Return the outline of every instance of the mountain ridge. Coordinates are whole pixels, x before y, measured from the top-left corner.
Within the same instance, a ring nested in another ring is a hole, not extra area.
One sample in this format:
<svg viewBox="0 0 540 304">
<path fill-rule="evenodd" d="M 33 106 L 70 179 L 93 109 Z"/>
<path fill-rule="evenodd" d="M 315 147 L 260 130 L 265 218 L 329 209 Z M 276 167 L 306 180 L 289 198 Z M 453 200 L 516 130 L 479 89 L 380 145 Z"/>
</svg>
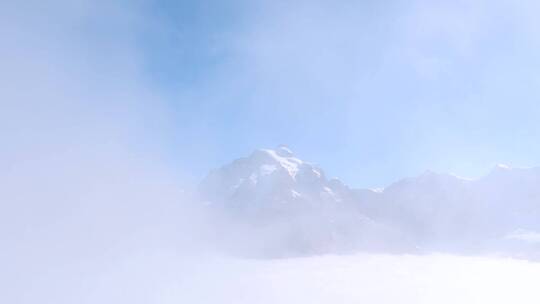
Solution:
<svg viewBox="0 0 540 304">
<path fill-rule="evenodd" d="M 456 250 L 466 248 L 485 248 L 528 247 L 526 240 L 537 240 L 529 236 L 540 231 L 540 167 L 524 168 L 513 168 L 503 165 L 497 165 L 487 174 L 477 179 L 469 179 L 446 173 L 438 173 L 428 170 L 418 176 L 401 179 L 382 189 L 376 190 L 350 187 L 337 178 L 328 179 L 321 168 L 298 158 L 285 145 L 274 149 L 258 149 L 251 154 L 213 171 L 200 183 L 199 190 L 203 199 L 208 205 L 234 215 L 236 221 L 263 222 L 267 224 L 288 222 L 300 238 L 317 238 L 308 248 L 328 247 L 325 242 L 335 243 L 338 239 L 344 247 L 369 247 L 377 239 L 376 247 L 397 246 L 408 248 L 428 248 L 432 250 Z M 526 231 L 526 237 L 515 237 L 519 231 Z M 295 226 L 302 221 L 302 227 Z"/>
</svg>

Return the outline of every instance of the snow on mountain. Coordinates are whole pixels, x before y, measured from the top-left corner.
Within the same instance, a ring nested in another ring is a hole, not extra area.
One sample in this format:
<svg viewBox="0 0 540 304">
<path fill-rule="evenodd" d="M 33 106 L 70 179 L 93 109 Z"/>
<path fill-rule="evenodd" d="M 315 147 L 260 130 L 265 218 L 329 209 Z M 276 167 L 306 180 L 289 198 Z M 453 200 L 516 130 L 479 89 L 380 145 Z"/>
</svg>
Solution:
<svg viewBox="0 0 540 304">
<path fill-rule="evenodd" d="M 492 249 L 505 251 L 508 241 L 507 235 L 519 230 L 540 231 L 540 168 L 519 169 L 501 165 L 497 165 L 489 174 L 477 180 L 465 179 L 449 174 L 439 174 L 429 171 L 417 177 L 404 179 L 393 184 L 377 195 L 359 197 L 359 204 L 367 207 L 361 210 L 373 219 L 382 223 L 391 223 L 411 237 L 416 246 L 433 250 L 472 251 Z"/>
<path fill-rule="evenodd" d="M 303 161 L 298 158 L 285 146 L 280 146 L 274 150 L 268 149 L 257 150 L 248 157 L 239 159 L 217 170 L 212 171 L 201 183 L 200 190 L 205 200 L 214 205 L 223 206 L 245 212 L 276 212 L 315 208 L 342 203 L 350 197 L 351 193 L 350 189 L 340 181 L 336 179 L 328 180 L 322 170 L 314 165 Z"/>
<path fill-rule="evenodd" d="M 335 246 L 373 248 L 405 247 L 417 249 L 470 252 L 487 249 L 521 248 L 519 241 L 526 238 L 513 237 L 516 231 L 528 231 L 528 236 L 540 232 L 540 168 L 520 169 L 498 164 L 488 175 L 476 180 L 467 179 L 449 174 L 443 174 L 427 171 L 419 176 L 403 179 L 383 189 L 352 189 L 337 179 L 327 179 L 321 168 L 297 158 L 291 150 L 284 146 L 273 149 L 262 149 L 210 173 L 200 184 L 200 193 L 207 204 L 234 216 L 235 221 L 255 223 L 256 227 L 279 225 L 282 229 L 277 239 L 294 239 L 296 243 L 308 240 L 304 250 L 335 248 Z M 540 249 L 538 244 L 529 243 L 527 248 Z"/>
<path fill-rule="evenodd" d="M 204 201 L 215 210 L 222 210 L 234 224 L 241 226 L 234 232 L 243 234 L 242 238 L 249 238 L 251 244 L 258 243 L 264 253 L 290 249 L 295 253 L 342 251 L 369 244 L 373 247 L 382 245 L 380 239 L 393 233 L 359 212 L 356 202 L 355 193 L 338 179 L 327 179 L 323 170 L 316 166 L 297 158 L 287 147 L 281 146 L 274 149 L 263 149 L 257 150 L 247 157 L 238 159 L 227 165 L 210 173 L 200 184 L 199 191 Z"/>
</svg>

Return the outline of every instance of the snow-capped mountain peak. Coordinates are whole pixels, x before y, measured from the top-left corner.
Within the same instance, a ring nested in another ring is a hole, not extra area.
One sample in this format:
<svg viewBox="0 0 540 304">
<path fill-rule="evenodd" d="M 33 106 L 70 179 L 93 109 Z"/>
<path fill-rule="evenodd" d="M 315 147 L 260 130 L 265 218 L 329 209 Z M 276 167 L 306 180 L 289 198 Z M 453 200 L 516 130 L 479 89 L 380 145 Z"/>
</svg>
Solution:
<svg viewBox="0 0 540 304">
<path fill-rule="evenodd" d="M 279 156 L 284 157 L 291 157 L 293 156 L 293 152 L 285 145 L 279 145 L 276 149 L 275 151 Z"/>
<path fill-rule="evenodd" d="M 294 179 L 300 168 L 300 166 L 305 163 L 301 160 L 295 157 L 291 150 L 283 146 L 281 146 L 274 150 L 268 149 L 260 149 L 253 152 L 249 159 L 255 163 L 259 163 L 260 167 L 264 167 L 268 169 L 272 167 L 272 165 L 274 169 L 283 168 Z"/>
<path fill-rule="evenodd" d="M 350 189 L 337 179 L 327 180 L 323 170 L 314 165 L 297 158 L 290 149 L 283 145 L 273 149 L 257 149 L 248 157 L 239 159 L 219 169 L 212 171 L 203 181 L 200 186 L 200 192 L 207 201 L 220 205 L 232 205 L 259 209 L 274 208 L 293 205 L 297 206 L 304 205 L 322 204 L 324 202 L 342 202 L 349 194 Z"/>
<path fill-rule="evenodd" d="M 530 168 L 512 168 L 499 164 L 487 175 L 478 179 L 466 179 L 450 174 L 427 171 L 417 176 L 400 180 L 381 190 L 351 189 L 336 178 L 327 179 L 322 169 L 299 158 L 287 147 L 281 146 L 274 149 L 257 149 L 247 157 L 238 159 L 210 173 L 200 184 L 200 192 L 207 204 L 234 216 L 234 221 L 246 221 L 263 225 L 285 225 L 287 237 L 278 237 L 286 242 L 291 237 L 296 243 L 298 238 L 311 240 L 323 247 L 340 242 L 346 246 L 367 238 L 376 238 L 378 244 L 384 245 L 380 238 L 390 239 L 392 244 L 445 250 L 462 247 L 475 248 L 485 240 L 505 246 L 506 242 L 519 242 L 540 230 L 539 218 L 540 212 L 540 167 Z M 509 234 L 518 228 L 533 232 L 525 234 Z"/>
</svg>

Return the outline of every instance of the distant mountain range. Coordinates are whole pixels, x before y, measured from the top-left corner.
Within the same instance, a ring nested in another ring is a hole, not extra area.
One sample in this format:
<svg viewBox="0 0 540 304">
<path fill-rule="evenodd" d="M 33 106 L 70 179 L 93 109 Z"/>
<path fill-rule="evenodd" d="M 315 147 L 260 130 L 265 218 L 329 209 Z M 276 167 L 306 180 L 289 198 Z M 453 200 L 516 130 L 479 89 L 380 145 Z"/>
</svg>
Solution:
<svg viewBox="0 0 540 304">
<path fill-rule="evenodd" d="M 275 149 L 262 149 L 209 173 L 199 186 L 200 196 L 212 210 L 224 215 L 232 223 L 239 225 L 236 234 L 246 235 L 246 243 L 258 243 L 258 249 L 270 252 L 281 252 L 302 254 L 356 250 L 401 251 L 437 251 L 467 253 L 485 252 L 519 254 L 532 254 L 540 250 L 540 168 L 518 169 L 500 165 L 494 168 L 488 175 L 476 180 L 465 179 L 449 174 L 440 174 L 428 171 L 417 177 L 400 180 L 384 189 L 376 190 L 351 188 L 337 179 L 328 179 L 322 169 L 298 158 L 286 146 L 280 146 Z"/>
</svg>

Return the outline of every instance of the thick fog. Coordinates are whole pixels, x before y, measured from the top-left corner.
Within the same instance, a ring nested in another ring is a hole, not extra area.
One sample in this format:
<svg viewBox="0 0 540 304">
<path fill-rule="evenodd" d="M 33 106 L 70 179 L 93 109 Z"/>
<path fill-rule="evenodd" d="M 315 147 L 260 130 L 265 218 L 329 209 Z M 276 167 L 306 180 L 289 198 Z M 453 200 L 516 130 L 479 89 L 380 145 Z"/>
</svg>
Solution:
<svg viewBox="0 0 540 304">
<path fill-rule="evenodd" d="M 0 152 L 0 230 L 1 248 L 0 301 L 6 303 L 90 303 L 149 302 L 137 290 L 150 282 L 134 273 L 110 281 L 109 273 L 127 267 L 131 259 L 144 256 L 186 254 L 203 244 L 197 236 L 202 230 L 197 212 L 191 207 L 182 183 L 183 175 L 170 169 L 162 160 L 163 152 L 156 143 L 166 130 L 167 117 L 159 97 L 142 81 L 137 51 L 130 30 L 137 27 L 138 13 L 130 11 L 128 6 L 102 1 L 32 1 L 21 3 L 8 1 L 0 4 L 1 49 L 0 134 L 2 148 Z M 102 286 L 115 285 L 114 289 L 103 291 Z M 144 283 L 132 285 L 137 279 L 144 279 Z"/>
<path fill-rule="evenodd" d="M 137 33 L 154 21 L 145 14 L 143 5 L 131 5 L 122 1 L 57 1 L 8 1 L 0 4 L 0 293 L 1 303 L 357 303 L 361 302 L 378 303 L 538 303 L 539 297 L 534 284 L 540 277 L 540 267 L 535 261 L 538 246 L 536 192 L 524 193 L 528 203 L 494 236 L 526 242 L 526 250 L 508 251 L 491 245 L 475 251 L 461 243 L 450 243 L 479 227 L 488 230 L 504 220 L 456 232 L 454 223 L 440 223 L 441 212 L 455 212 L 458 224 L 479 218 L 479 210 L 463 211 L 464 205 L 451 205 L 427 214 L 420 203 L 430 201 L 407 187 L 384 195 L 377 191 L 350 189 L 322 176 L 319 169 L 303 162 L 298 171 L 312 173 L 292 179 L 279 170 L 258 175 L 261 187 L 248 188 L 236 202 L 266 202 L 267 187 L 283 187 L 291 197 L 306 195 L 314 204 L 289 210 L 280 206 L 270 212 L 226 210 L 222 204 L 232 200 L 214 185 L 207 188 L 172 161 L 166 138 L 174 135 L 177 124 L 168 97 L 147 79 Z M 256 97 L 269 93 L 260 104 L 280 108 L 290 99 L 304 96 L 302 90 L 326 76 L 324 71 L 317 69 L 298 92 L 286 81 L 310 73 L 310 52 L 294 65 L 299 68 L 282 82 L 274 82 L 278 67 L 292 63 L 273 51 L 266 38 L 278 35 L 265 25 L 274 23 L 265 14 L 258 26 L 234 38 L 234 48 L 241 48 L 245 66 L 259 65 L 247 74 L 217 77 L 206 86 L 226 87 L 229 92 L 244 89 L 246 78 L 264 78 L 267 86 L 258 89 Z M 184 140 L 185 147 L 212 148 L 212 139 L 201 135 Z M 328 52 L 326 73 L 339 73 L 346 66 Z M 317 195 L 327 187 L 338 194 L 343 205 L 327 205 L 331 198 Z M 291 16 L 279 14 L 285 23 L 296 24 L 295 31 L 305 31 Z M 322 91 L 329 95 L 342 85 L 329 81 Z M 291 117 L 307 104 L 300 101 L 290 104 Z M 231 177 L 246 179 L 253 173 L 244 167 Z M 392 210 L 392 203 L 402 203 L 392 195 L 401 195 L 409 205 Z M 320 47 L 318 39 L 308 36 L 303 44 Z M 195 93 L 190 98 L 213 98 L 214 93 Z M 533 173 L 526 190 L 534 189 L 538 178 Z M 458 192 L 474 196 L 492 189 L 482 189 L 477 192 Z M 220 151 L 203 151 L 199 160 Z M 308 114 L 308 126 L 320 122 Z M 401 215 L 410 213 L 413 220 L 401 220 Z M 475 200 L 468 196 L 459 201 L 464 204 Z M 334 42 L 330 30 L 322 35 Z M 501 208 L 493 219 L 510 210 Z M 294 38 L 283 36 L 285 46 Z M 360 42 L 348 48 L 360 50 Z M 348 98 L 349 91 L 336 97 Z M 467 51 L 466 41 L 458 43 Z M 439 191 L 430 200 L 440 199 Z M 319 9 L 307 15 L 323 13 Z M 501 181 L 500 187 L 511 185 Z M 279 196 L 280 202 L 290 199 Z"/>
</svg>

